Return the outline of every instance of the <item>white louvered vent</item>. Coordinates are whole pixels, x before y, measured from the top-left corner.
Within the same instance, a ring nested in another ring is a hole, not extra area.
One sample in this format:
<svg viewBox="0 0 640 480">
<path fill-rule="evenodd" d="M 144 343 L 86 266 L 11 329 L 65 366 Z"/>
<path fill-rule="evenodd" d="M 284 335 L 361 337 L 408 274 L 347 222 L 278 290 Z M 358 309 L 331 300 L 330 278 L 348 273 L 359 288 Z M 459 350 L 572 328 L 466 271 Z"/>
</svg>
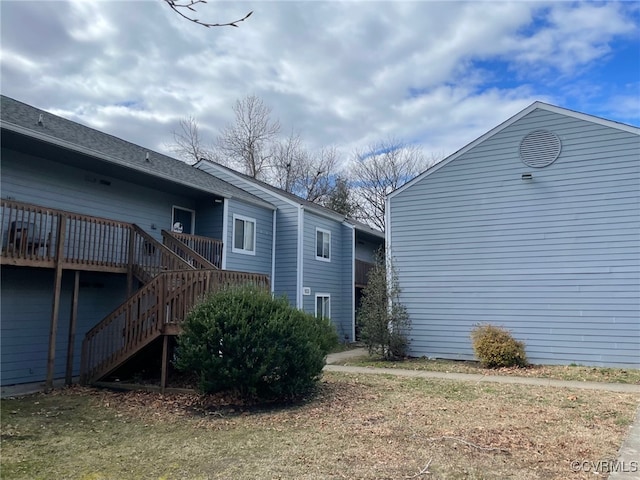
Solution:
<svg viewBox="0 0 640 480">
<path fill-rule="evenodd" d="M 546 130 L 537 130 L 529 133 L 523 138 L 520 144 L 520 158 L 525 165 L 536 168 L 540 168 L 545 167 L 553 163 L 558 157 L 561 151 L 561 142 L 558 136 L 551 132 Z"/>
</svg>

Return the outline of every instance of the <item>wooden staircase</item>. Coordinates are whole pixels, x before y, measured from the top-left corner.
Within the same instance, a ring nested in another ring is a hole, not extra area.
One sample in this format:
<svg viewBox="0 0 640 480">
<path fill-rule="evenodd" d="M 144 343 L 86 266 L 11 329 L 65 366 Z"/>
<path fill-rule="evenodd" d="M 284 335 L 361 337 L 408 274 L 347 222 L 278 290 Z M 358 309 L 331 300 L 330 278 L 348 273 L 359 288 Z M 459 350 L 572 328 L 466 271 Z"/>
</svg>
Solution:
<svg viewBox="0 0 640 480">
<path fill-rule="evenodd" d="M 208 294 L 231 285 L 251 284 L 269 288 L 269 279 L 267 275 L 218 269 L 213 263 L 185 244 L 180 239 L 166 231 L 162 232 L 164 244 L 158 242 L 135 225 L 134 233 L 142 238 L 143 242 L 131 242 L 144 250 L 131 252 L 136 261 L 133 274 L 145 284 L 86 334 L 82 347 L 81 374 L 80 380 L 82 384 L 94 383 L 115 370 L 152 342 L 162 336 L 179 334 L 181 324 L 192 307 Z"/>
</svg>

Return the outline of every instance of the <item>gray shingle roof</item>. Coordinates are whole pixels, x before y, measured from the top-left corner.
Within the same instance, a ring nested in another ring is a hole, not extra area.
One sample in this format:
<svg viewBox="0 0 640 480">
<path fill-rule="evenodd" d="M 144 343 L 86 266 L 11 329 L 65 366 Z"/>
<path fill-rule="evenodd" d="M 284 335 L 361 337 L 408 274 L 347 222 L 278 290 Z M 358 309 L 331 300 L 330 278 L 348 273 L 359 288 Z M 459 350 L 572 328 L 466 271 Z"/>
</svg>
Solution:
<svg viewBox="0 0 640 480">
<path fill-rule="evenodd" d="M 97 158 L 150 176 L 159 178 L 200 190 L 213 193 L 228 198 L 235 198 L 274 209 L 273 205 L 253 195 L 218 178 L 176 159 L 94 129 L 52 114 L 0 94 L 0 117 L 2 128 L 13 130 L 82 152 L 91 157 Z M 42 114 L 42 125 L 37 122 Z M 145 160 L 148 153 L 149 161 Z"/>
<path fill-rule="evenodd" d="M 339 213 L 333 210 L 302 198 L 296 195 L 257 179 L 232 169 L 219 163 L 214 164 L 218 167 L 225 170 L 248 182 L 253 183 L 271 191 L 296 203 L 303 206 L 310 211 L 326 216 L 335 217 L 352 225 L 358 230 L 368 233 L 375 236 L 384 237 L 384 233 L 368 225 Z M 203 160 L 210 163 L 214 163 L 207 160 Z"/>
</svg>

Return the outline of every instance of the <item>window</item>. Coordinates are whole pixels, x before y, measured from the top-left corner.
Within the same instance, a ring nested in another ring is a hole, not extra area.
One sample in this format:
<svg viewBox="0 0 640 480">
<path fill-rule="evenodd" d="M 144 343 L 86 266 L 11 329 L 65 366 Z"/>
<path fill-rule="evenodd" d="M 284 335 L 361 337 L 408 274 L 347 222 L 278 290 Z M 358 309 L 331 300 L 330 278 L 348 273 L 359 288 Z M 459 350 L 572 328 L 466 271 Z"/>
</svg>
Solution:
<svg viewBox="0 0 640 480">
<path fill-rule="evenodd" d="M 331 234 L 329 231 L 318 229 L 316 229 L 316 259 L 326 261 L 330 261 L 331 239 Z"/>
<path fill-rule="evenodd" d="M 256 229 L 256 223 L 255 219 L 248 218 L 234 215 L 233 218 L 233 246 L 232 251 L 238 253 L 251 254 L 255 255 Z"/>
<path fill-rule="evenodd" d="M 330 294 L 316 294 L 316 301 L 315 314 L 317 318 L 323 318 L 330 319 Z"/>
</svg>

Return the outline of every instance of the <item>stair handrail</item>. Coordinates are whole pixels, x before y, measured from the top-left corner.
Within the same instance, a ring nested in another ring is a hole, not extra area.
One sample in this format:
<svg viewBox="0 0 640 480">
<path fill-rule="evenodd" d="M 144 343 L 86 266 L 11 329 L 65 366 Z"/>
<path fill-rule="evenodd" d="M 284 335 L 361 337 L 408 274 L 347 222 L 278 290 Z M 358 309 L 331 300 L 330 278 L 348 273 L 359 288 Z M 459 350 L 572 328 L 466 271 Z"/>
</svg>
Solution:
<svg viewBox="0 0 640 480">
<path fill-rule="evenodd" d="M 161 232 L 163 239 L 164 245 L 168 247 L 171 251 L 182 258 L 195 268 L 198 269 L 215 269 L 219 268 L 197 252 L 186 244 L 175 235 L 173 233 L 163 229 Z"/>
<path fill-rule="evenodd" d="M 194 266 L 189 263 L 135 224 L 131 224 L 134 233 L 133 244 L 133 252 L 134 258 L 130 260 L 132 264 L 137 269 L 136 274 L 141 277 L 140 273 L 142 272 L 146 278 L 141 278 L 144 283 L 164 271 L 183 270 L 193 270 Z"/>
<path fill-rule="evenodd" d="M 81 371 L 80 380 L 84 385 L 103 370 L 105 365 L 113 364 L 118 356 L 123 356 L 124 352 L 131 351 L 158 336 L 164 326 L 164 321 L 160 321 L 162 313 L 160 306 L 165 302 L 159 301 L 164 289 L 162 283 L 166 280 L 161 273 L 134 293 L 86 333 L 82 345 Z"/>
<path fill-rule="evenodd" d="M 208 294 L 231 285 L 251 283 L 262 288 L 269 289 L 269 276 L 264 274 L 213 269 L 164 271 L 132 295 L 86 333 L 82 346 L 81 371 L 80 383 L 86 384 L 96 380 L 112 371 L 138 351 L 155 339 L 164 334 L 167 326 L 179 327 L 195 304 Z"/>
</svg>

